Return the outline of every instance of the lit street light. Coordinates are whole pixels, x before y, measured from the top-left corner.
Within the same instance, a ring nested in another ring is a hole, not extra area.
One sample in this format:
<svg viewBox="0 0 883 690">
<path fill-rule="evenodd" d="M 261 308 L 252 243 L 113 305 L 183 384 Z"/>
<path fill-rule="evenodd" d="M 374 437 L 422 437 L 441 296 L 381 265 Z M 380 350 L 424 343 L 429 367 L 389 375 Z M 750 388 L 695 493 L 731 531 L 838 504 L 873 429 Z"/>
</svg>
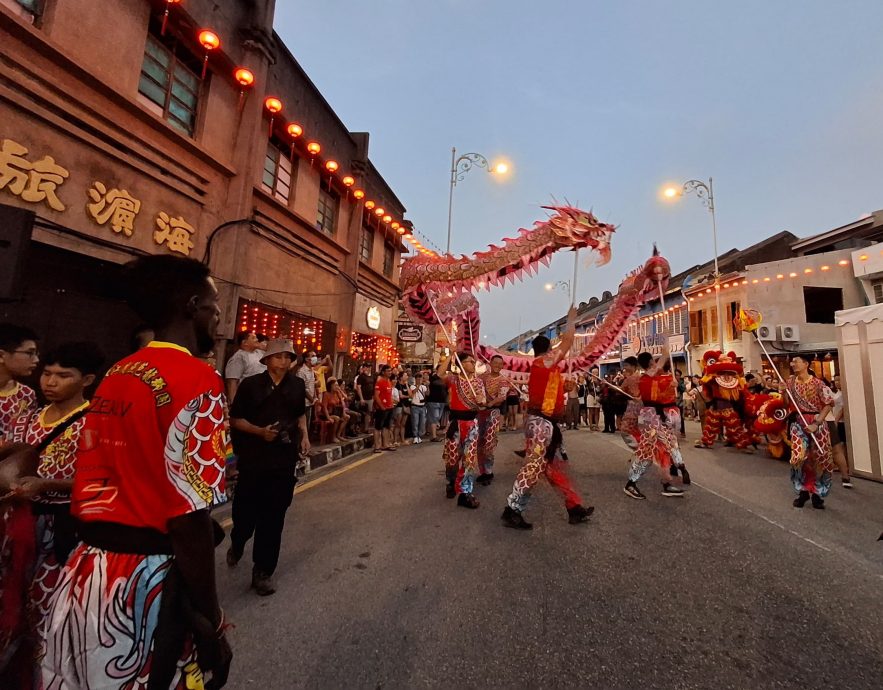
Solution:
<svg viewBox="0 0 883 690">
<path fill-rule="evenodd" d="M 725 351 L 724 338 L 724 316 L 722 310 L 720 291 L 720 273 L 718 263 L 718 249 L 716 227 L 716 221 L 712 178 L 710 177 L 707 184 L 699 180 L 689 180 L 680 187 L 674 186 L 668 186 L 663 191 L 663 195 L 666 199 L 673 200 L 689 193 L 694 193 L 708 209 L 711 215 L 712 223 L 714 250 L 714 289 L 716 296 L 716 302 L 719 339 L 719 344 L 721 351 Z"/>
<path fill-rule="evenodd" d="M 560 287 L 562 290 L 570 295 L 572 302 L 573 302 L 575 298 L 571 291 L 571 283 L 568 281 L 559 280 L 554 283 L 549 282 L 544 285 L 544 289 L 547 291 L 552 291 Z"/>
<path fill-rule="evenodd" d="M 446 253 L 450 254 L 452 220 L 452 208 L 454 187 L 465 178 L 466 174 L 475 166 L 483 168 L 490 174 L 504 175 L 509 172 L 509 166 L 502 161 L 492 165 L 484 155 L 476 153 L 466 153 L 457 157 L 456 148 L 452 148 L 452 161 L 449 194 L 447 240 Z"/>
</svg>

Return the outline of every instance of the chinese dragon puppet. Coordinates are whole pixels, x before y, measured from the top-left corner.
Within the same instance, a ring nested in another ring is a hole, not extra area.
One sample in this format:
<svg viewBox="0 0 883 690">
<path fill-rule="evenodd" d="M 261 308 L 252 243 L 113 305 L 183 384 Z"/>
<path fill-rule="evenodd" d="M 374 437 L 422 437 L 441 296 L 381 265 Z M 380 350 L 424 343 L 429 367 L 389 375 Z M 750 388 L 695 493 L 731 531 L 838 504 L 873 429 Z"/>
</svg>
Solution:
<svg viewBox="0 0 883 690">
<path fill-rule="evenodd" d="M 712 448 L 722 429 L 728 442 L 740 450 L 747 451 L 751 438 L 745 428 L 738 410 L 744 405 L 747 388 L 743 373 L 743 368 L 733 351 L 725 354 L 718 350 L 709 350 L 703 356 L 702 394 L 708 403 L 702 429 L 702 438 L 695 442 L 696 448 Z"/>
<path fill-rule="evenodd" d="M 458 351 L 470 352 L 486 362 L 495 355 L 503 357 L 505 370 L 517 374 L 529 373 L 532 358 L 526 355 L 496 350 L 479 342 L 479 303 L 472 290 L 501 286 L 537 271 L 540 264 L 548 265 L 555 251 L 589 249 L 597 252 L 599 265 L 609 261 L 611 238 L 615 227 L 597 220 L 592 213 L 568 206 L 545 206 L 551 213 L 547 220 L 537 222 L 532 229 L 520 229 L 516 238 L 504 238 L 501 246 L 491 245 L 487 251 L 467 256 L 414 256 L 403 263 L 400 280 L 404 308 L 412 319 L 429 325 L 456 326 Z M 669 263 L 655 252 L 643 267 L 629 275 L 622 283 L 607 315 L 582 349 L 559 364 L 566 373 L 588 369 L 618 341 L 627 324 L 648 298 L 659 294 L 660 285 L 665 289 L 670 273 Z"/>
</svg>

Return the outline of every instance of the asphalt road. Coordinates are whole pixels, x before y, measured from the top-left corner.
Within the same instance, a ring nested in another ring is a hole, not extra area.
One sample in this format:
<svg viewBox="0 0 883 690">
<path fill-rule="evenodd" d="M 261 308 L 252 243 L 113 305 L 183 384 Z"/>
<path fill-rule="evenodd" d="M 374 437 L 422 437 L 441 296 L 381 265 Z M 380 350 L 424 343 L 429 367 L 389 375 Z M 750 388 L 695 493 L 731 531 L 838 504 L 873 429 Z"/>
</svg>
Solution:
<svg viewBox="0 0 883 690">
<path fill-rule="evenodd" d="M 274 597 L 261 598 L 249 591 L 249 551 L 237 569 L 228 571 L 219 548 L 217 562 L 222 603 L 236 628 L 231 635 L 235 656 L 229 688 L 846 688 L 883 688 L 883 543 L 875 541 L 883 526 L 883 485 L 857 479 L 852 493 L 841 488 L 837 477 L 825 511 L 792 508 L 787 466 L 765 457 L 720 450 L 683 449 L 695 482 L 684 499 L 661 497 L 655 467 L 641 484 L 649 499 L 640 503 L 622 494 L 628 452 L 617 436 L 577 431 L 565 433 L 572 477 L 596 512 L 588 524 L 569 525 L 560 499 L 542 482 L 526 515 L 535 523 L 532 533 L 505 529 L 499 518 L 521 460 L 510 452 L 522 441 L 517 433 L 502 435 L 494 486 L 477 489 L 483 505 L 472 512 L 444 498 L 439 444 L 428 443 L 372 458 L 299 491 L 290 511 Z"/>
</svg>

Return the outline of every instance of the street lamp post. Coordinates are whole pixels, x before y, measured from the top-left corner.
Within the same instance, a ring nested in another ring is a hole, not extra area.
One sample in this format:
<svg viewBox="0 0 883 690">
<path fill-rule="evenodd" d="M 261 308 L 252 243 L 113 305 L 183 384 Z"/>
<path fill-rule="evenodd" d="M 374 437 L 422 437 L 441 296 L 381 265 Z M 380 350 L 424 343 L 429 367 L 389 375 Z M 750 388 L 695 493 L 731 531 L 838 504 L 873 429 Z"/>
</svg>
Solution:
<svg viewBox="0 0 883 690">
<path fill-rule="evenodd" d="M 545 283 L 544 288 L 548 291 L 552 291 L 556 289 L 561 288 L 565 292 L 571 297 L 571 301 L 573 304 L 575 297 L 572 292 L 571 287 L 571 282 L 569 281 L 560 280 L 553 283 Z"/>
<path fill-rule="evenodd" d="M 673 187 L 665 188 L 664 195 L 669 198 L 690 193 L 694 193 L 708 209 L 711 215 L 712 221 L 714 252 L 714 292 L 715 290 L 719 338 L 719 344 L 721 351 L 725 351 L 724 338 L 724 318 L 722 310 L 720 291 L 720 274 L 718 262 L 718 248 L 716 228 L 716 220 L 713 190 L 713 179 L 709 177 L 708 183 L 698 180 L 689 180 L 685 182 L 680 190 Z"/>
<path fill-rule="evenodd" d="M 491 165 L 486 157 L 478 153 L 466 153 L 457 157 L 456 148 L 452 146 L 452 158 L 449 194 L 447 237 L 446 254 L 450 254 L 451 239 L 453 195 L 455 186 L 464 179 L 466 174 L 475 166 L 483 168 L 490 174 L 505 174 L 509 167 L 504 163 L 499 163 L 494 166 Z"/>
</svg>

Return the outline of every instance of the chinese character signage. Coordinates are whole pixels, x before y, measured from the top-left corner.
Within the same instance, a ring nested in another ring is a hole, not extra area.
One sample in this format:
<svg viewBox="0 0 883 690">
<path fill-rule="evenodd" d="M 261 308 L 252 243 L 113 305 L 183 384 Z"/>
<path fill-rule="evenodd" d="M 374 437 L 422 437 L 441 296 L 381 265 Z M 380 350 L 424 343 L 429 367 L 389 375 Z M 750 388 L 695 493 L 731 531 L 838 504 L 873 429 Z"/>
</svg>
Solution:
<svg viewBox="0 0 883 690">
<path fill-rule="evenodd" d="M 38 157 L 29 152 L 28 148 L 10 139 L 0 139 L 0 191 L 17 197 L 26 203 L 43 205 L 58 212 L 65 212 L 68 208 L 57 194 L 70 175 L 69 170 L 61 166 L 49 154 Z M 115 188 L 102 181 L 94 181 L 89 189 L 85 191 L 86 200 L 85 209 L 87 217 L 99 226 L 108 227 L 114 234 L 128 238 L 132 238 L 136 230 L 136 221 L 142 208 L 142 202 L 126 189 Z M 159 209 L 154 216 L 155 228 L 152 235 L 154 243 L 170 252 L 189 255 L 194 246 L 195 228 L 181 216 Z"/>
</svg>

